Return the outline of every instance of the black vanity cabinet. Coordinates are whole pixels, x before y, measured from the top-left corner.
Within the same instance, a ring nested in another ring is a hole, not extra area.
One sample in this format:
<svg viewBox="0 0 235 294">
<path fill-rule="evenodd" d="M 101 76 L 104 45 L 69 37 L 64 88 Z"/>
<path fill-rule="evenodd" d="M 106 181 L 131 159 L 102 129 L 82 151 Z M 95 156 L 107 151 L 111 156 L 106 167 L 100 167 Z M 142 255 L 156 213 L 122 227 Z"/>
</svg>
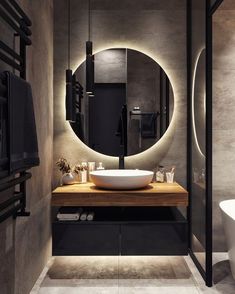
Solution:
<svg viewBox="0 0 235 294">
<path fill-rule="evenodd" d="M 92 222 L 92 224 L 84 224 L 76 222 L 53 222 L 52 232 L 53 248 L 52 252 L 54 256 L 75 255 L 119 255 L 120 244 L 119 237 L 119 233 L 120 229 L 119 225 L 111 224 L 97 224 Z"/>
<path fill-rule="evenodd" d="M 187 255 L 187 226 L 186 222 L 180 224 L 178 223 L 169 222 L 167 223 L 140 224 L 131 224 L 122 226 L 121 235 L 121 255 Z"/>
<path fill-rule="evenodd" d="M 139 190 L 122 192 L 95 190 L 93 185 L 89 193 L 86 191 L 90 184 L 82 191 L 82 186 L 77 186 L 78 192 L 75 193 L 76 187 L 71 188 L 67 187 L 59 187 L 53 192 L 52 201 L 55 210 L 62 206 L 74 206 L 83 207 L 83 211 L 93 211 L 95 216 L 93 221 L 59 221 L 55 218 L 52 224 L 52 243 L 53 247 L 52 252 L 54 256 L 65 255 L 187 255 L 188 251 L 188 226 L 186 218 L 182 215 L 176 206 L 187 206 L 187 192 L 177 184 L 173 184 L 169 189 L 169 185 L 160 186 L 158 190 L 155 186 L 160 184 L 153 184 L 154 191 L 149 192 Z M 174 185 L 178 185 L 179 189 L 178 191 Z M 110 200 L 106 201 L 105 196 Z M 71 193 L 68 189 L 72 189 Z"/>
</svg>

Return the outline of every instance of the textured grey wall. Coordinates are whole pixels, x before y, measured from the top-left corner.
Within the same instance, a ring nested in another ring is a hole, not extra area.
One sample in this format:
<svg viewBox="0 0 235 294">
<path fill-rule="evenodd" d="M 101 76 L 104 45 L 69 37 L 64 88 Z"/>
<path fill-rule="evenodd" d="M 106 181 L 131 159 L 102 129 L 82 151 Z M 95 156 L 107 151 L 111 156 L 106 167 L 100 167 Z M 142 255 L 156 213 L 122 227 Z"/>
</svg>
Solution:
<svg viewBox="0 0 235 294">
<path fill-rule="evenodd" d="M 140 107 L 142 112 L 155 113 L 160 112 L 160 66 L 153 60 L 147 56 L 141 53 L 132 50 L 128 50 L 127 59 L 127 98 L 128 114 L 136 106 Z M 135 154 L 140 152 L 140 150 L 145 150 L 155 144 L 160 135 L 160 117 L 157 118 L 156 122 L 156 126 L 157 131 L 156 133 L 158 138 L 142 138 L 140 130 L 140 117 L 132 116 L 128 116 L 129 129 L 128 138 L 128 154 Z"/>
<path fill-rule="evenodd" d="M 119 49 L 117 50 L 107 50 L 99 52 L 95 55 L 95 83 L 126 83 L 127 79 L 126 64 L 126 49 Z"/>
<path fill-rule="evenodd" d="M 175 110 L 170 127 L 162 139 L 150 149 L 137 155 L 131 156 L 126 159 L 126 167 L 151 169 L 155 168 L 160 162 L 165 165 L 177 165 L 176 180 L 185 186 L 186 180 L 186 77 L 186 0 L 170 0 L 165 1 L 157 0 L 142 0 L 134 1 L 126 0 L 118 1 L 92 0 L 91 4 L 92 10 L 92 29 L 91 35 L 94 47 L 94 53 L 109 48 L 129 48 L 141 51 L 156 60 L 168 75 L 174 90 L 175 100 Z M 96 153 L 83 144 L 74 134 L 68 122 L 65 121 L 65 71 L 67 67 L 67 11 L 66 0 L 56 0 L 54 14 L 54 89 L 54 163 L 60 156 L 64 156 L 73 163 L 84 160 L 95 161 L 103 161 L 106 167 L 118 168 L 118 159 Z M 72 39 L 71 46 L 71 67 L 74 71 L 85 59 L 85 43 L 88 34 L 87 5 L 88 1 L 80 0 L 71 0 Z M 58 185 L 59 177 L 59 172 L 54 167 L 54 185 Z"/>
<path fill-rule="evenodd" d="M 214 52 L 213 59 L 213 131 L 213 216 L 214 250 L 219 251 L 227 250 L 222 225 L 221 214 L 219 210 L 219 202 L 223 200 L 235 198 L 235 184 L 234 177 L 235 155 L 235 131 L 234 127 L 235 123 L 235 87 L 234 89 L 235 74 L 235 5 L 234 1 L 225 0 L 213 17 L 213 48 Z"/>
<path fill-rule="evenodd" d="M 28 49 L 27 74 L 28 80 L 32 86 L 39 146 L 39 153 L 41 161 L 40 167 L 32 168 L 33 178 L 27 182 L 27 209 L 31 212 L 31 216 L 27 218 L 17 218 L 16 222 L 10 218 L 0 225 L 0 290 L 1 294 L 25 294 L 29 293 L 51 254 L 50 212 L 51 180 L 52 163 L 53 129 L 53 2 L 46 0 L 20 0 L 19 3 L 31 18 L 33 23 L 32 30 L 33 33 L 32 38 L 33 45 Z"/>
</svg>

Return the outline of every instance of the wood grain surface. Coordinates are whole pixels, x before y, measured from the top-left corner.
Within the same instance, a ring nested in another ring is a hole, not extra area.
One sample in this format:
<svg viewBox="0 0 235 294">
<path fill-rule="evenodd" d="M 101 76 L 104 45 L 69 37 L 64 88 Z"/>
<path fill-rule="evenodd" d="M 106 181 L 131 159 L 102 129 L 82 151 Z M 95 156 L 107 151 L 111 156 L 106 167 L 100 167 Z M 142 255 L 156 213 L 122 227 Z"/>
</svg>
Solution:
<svg viewBox="0 0 235 294">
<path fill-rule="evenodd" d="M 52 193 L 52 206 L 188 206 L 188 192 L 176 182 L 172 184 L 166 183 L 152 183 L 143 189 L 123 191 L 124 190 L 107 190 L 96 187 L 93 183 L 77 184 L 57 187 Z"/>
</svg>

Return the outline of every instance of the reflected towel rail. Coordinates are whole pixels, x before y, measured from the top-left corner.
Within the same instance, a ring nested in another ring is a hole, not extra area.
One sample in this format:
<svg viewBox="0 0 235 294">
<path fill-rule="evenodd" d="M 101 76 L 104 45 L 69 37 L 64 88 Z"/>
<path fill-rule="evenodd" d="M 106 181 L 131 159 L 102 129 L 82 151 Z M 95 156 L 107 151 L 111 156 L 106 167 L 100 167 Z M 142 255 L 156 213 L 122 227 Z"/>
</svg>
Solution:
<svg viewBox="0 0 235 294">
<path fill-rule="evenodd" d="M 139 111 L 141 112 L 130 111 L 130 115 L 132 116 L 133 115 L 137 115 L 135 116 L 139 115 L 143 116 L 152 114 L 154 112 L 145 112 Z M 161 114 L 158 112 L 155 113 L 157 116 Z"/>
</svg>

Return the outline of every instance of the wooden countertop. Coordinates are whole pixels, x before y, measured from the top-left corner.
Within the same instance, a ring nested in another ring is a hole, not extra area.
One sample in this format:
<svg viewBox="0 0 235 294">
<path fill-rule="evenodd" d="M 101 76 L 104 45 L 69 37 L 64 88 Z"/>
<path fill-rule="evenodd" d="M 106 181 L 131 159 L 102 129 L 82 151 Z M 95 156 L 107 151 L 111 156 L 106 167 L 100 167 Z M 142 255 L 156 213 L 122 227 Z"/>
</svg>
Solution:
<svg viewBox="0 0 235 294">
<path fill-rule="evenodd" d="M 167 183 L 152 183 L 143 189 L 123 191 L 124 190 L 107 190 L 96 187 L 93 183 L 77 184 L 57 187 L 52 193 L 52 206 L 188 206 L 188 192 L 176 182 L 171 184 Z"/>
</svg>

